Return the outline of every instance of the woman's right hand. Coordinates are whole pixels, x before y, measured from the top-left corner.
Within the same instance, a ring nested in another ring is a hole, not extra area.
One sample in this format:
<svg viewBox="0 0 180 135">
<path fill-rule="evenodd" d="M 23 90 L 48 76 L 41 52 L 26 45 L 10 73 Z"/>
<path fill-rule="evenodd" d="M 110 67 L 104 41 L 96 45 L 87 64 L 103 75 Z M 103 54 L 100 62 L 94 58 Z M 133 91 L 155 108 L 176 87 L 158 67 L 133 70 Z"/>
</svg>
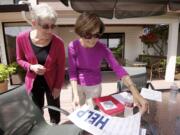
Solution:
<svg viewBox="0 0 180 135">
<path fill-rule="evenodd" d="M 45 71 L 46 73 L 46 69 L 43 65 L 37 64 L 33 65 L 31 65 L 30 68 L 30 70 L 34 72 L 38 75 L 44 75 Z"/>
</svg>

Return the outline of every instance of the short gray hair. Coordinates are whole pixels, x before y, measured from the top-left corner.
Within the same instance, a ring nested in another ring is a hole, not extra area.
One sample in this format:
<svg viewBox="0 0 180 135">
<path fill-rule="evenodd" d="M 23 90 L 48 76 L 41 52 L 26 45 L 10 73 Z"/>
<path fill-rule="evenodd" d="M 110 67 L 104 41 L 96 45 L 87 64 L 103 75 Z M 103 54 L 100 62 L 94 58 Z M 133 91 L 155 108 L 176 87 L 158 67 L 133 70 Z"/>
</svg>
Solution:
<svg viewBox="0 0 180 135">
<path fill-rule="evenodd" d="M 52 9 L 48 4 L 44 3 L 37 5 L 33 7 L 32 8 L 32 12 L 31 16 L 32 14 L 32 19 L 35 19 L 37 21 L 41 20 L 48 19 L 54 22 L 56 22 L 57 18 L 57 12 L 56 14 L 55 10 Z"/>
</svg>

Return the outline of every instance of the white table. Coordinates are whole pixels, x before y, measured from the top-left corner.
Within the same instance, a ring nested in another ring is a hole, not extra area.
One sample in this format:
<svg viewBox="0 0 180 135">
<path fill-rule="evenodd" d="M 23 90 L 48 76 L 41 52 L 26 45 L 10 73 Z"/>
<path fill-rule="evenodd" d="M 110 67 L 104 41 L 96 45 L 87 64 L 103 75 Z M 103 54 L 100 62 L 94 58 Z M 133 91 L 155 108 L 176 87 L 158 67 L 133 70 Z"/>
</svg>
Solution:
<svg viewBox="0 0 180 135">
<path fill-rule="evenodd" d="M 169 82 L 164 80 L 154 80 L 150 82 L 151 87 L 156 90 L 165 90 L 170 89 L 170 85 L 171 86 L 173 82 Z M 176 81 L 175 82 L 179 89 L 180 87 L 180 80 Z"/>
</svg>

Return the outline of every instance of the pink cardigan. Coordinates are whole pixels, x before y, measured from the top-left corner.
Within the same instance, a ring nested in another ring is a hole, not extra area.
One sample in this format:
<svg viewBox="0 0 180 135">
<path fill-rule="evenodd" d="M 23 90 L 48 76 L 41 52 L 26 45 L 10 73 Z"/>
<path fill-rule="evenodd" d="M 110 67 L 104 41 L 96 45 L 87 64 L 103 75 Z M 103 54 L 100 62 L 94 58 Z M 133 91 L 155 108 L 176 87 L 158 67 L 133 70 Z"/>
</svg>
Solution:
<svg viewBox="0 0 180 135">
<path fill-rule="evenodd" d="M 53 34 L 52 42 L 50 50 L 45 63 L 44 66 L 45 66 L 47 70 L 44 76 L 51 91 L 53 88 L 57 88 L 60 90 L 63 84 L 65 71 L 65 55 L 64 44 L 62 40 L 60 38 Z M 28 95 L 31 91 L 33 86 L 33 83 L 36 77 L 36 74 L 33 72 L 29 70 L 31 64 L 37 64 L 38 62 L 31 45 L 29 37 L 30 31 L 26 31 L 19 34 L 16 39 L 16 59 L 19 65 L 24 68 L 27 72 L 26 74 L 25 81 L 26 88 Z"/>
</svg>

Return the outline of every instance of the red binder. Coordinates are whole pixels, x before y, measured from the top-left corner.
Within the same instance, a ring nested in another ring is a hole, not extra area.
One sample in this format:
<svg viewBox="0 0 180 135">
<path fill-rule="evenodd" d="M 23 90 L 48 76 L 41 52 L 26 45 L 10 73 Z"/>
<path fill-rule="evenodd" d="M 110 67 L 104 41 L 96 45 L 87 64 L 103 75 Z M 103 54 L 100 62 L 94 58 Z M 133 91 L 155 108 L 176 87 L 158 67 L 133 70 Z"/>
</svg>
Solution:
<svg viewBox="0 0 180 135">
<path fill-rule="evenodd" d="M 104 97 L 93 98 L 93 102 L 98 106 L 100 110 L 109 115 L 114 115 L 119 114 L 123 112 L 124 112 L 125 106 L 117 100 L 111 96 L 102 96 Z"/>
</svg>

